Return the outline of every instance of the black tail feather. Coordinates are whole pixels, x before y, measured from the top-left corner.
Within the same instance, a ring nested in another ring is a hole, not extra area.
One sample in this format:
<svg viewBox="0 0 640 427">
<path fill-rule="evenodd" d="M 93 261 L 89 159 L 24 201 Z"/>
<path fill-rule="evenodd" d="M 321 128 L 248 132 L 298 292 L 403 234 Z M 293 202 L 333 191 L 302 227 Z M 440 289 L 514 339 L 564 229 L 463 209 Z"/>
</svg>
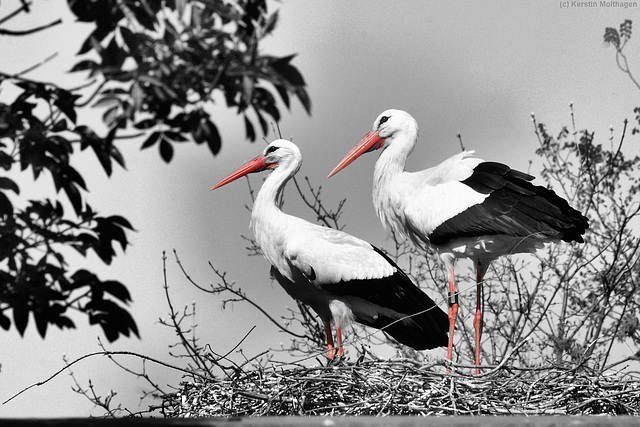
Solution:
<svg viewBox="0 0 640 427">
<path fill-rule="evenodd" d="M 553 190 L 532 184 L 532 176 L 512 169 L 502 164 L 491 162 L 485 162 L 478 165 L 471 176 L 462 182 L 476 191 L 489 196 L 481 203 L 470 207 L 461 213 L 439 225 L 429 236 L 430 241 L 436 245 L 444 244 L 455 238 L 485 235 L 508 235 L 525 237 L 537 234 L 541 239 L 556 239 L 568 242 L 583 242 L 582 236 L 589 227 L 588 219 L 577 210 L 571 207 L 566 200 L 556 194 Z"/>
<path fill-rule="evenodd" d="M 425 293 L 411 281 L 409 277 L 386 255 L 374 246 L 375 251 L 385 258 L 387 262 L 396 267 L 396 273 L 391 276 L 379 279 L 361 280 L 354 280 L 330 286 L 324 286 L 327 290 L 338 295 L 345 295 L 356 296 L 372 303 L 399 313 L 400 317 L 387 316 L 382 314 L 375 319 L 355 318 L 360 323 L 383 330 L 399 342 L 418 350 L 431 349 L 448 345 L 449 322 L 447 314 Z"/>
</svg>

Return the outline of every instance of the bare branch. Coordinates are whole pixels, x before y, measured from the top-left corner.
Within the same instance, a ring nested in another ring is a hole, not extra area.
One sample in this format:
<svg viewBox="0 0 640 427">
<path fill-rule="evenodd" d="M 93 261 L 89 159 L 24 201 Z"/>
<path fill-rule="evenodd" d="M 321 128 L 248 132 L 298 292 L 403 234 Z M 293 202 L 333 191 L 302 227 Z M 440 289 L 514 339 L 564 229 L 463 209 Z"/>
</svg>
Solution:
<svg viewBox="0 0 640 427">
<path fill-rule="evenodd" d="M 62 19 L 58 19 L 52 22 L 51 23 L 36 27 L 26 30 L 14 30 L 0 29 L 0 35 L 15 36 L 24 36 L 32 34 L 41 31 L 45 30 L 54 26 L 62 23 Z"/>
</svg>

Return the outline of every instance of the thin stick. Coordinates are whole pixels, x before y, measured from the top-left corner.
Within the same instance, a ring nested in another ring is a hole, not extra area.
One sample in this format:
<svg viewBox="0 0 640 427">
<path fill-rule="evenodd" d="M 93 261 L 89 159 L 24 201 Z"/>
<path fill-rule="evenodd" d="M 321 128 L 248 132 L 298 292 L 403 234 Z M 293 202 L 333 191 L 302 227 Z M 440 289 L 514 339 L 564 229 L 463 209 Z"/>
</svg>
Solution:
<svg viewBox="0 0 640 427">
<path fill-rule="evenodd" d="M 204 380 L 211 381 L 211 378 L 197 373 L 197 372 L 179 367 L 142 354 L 129 351 L 101 351 L 84 355 L 76 359 L 59 370 L 46 379 L 33 384 L 23 389 L 6 400 L 2 404 L 4 405 L 32 388 L 41 386 L 47 383 L 56 377 L 70 367 L 88 358 L 95 356 L 107 356 L 120 355 L 133 356 L 143 360 L 147 360 L 168 368 L 191 375 L 196 376 Z"/>
</svg>

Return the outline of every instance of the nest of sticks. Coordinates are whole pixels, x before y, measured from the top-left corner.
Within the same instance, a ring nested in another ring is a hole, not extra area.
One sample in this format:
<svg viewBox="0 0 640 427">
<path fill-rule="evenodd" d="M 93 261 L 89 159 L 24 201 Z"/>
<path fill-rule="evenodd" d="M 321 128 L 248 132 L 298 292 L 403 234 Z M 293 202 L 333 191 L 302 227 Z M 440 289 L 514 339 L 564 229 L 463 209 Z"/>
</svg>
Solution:
<svg viewBox="0 0 640 427">
<path fill-rule="evenodd" d="M 497 367 L 478 376 L 447 372 L 443 363 L 427 366 L 408 359 L 393 360 L 370 360 L 353 363 L 344 361 L 332 362 L 326 366 L 262 367 L 240 372 L 228 378 L 183 382 L 179 391 L 165 396 L 162 407 L 165 417 L 218 417 L 271 416 L 351 416 L 356 415 L 379 416 L 406 415 L 418 416 L 437 415 L 640 415 L 640 381 L 623 374 L 608 375 L 591 371 L 583 367 L 579 369 Z"/>
</svg>

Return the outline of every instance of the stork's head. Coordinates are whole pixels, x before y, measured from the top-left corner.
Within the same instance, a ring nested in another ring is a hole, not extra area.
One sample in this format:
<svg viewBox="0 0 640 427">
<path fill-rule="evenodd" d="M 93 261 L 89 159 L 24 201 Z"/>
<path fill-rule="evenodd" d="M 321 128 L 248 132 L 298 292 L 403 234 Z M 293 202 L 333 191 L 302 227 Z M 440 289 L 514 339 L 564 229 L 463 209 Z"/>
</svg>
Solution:
<svg viewBox="0 0 640 427">
<path fill-rule="evenodd" d="M 328 177 L 332 176 L 352 162 L 361 155 L 368 152 L 391 146 L 394 142 L 396 135 L 400 133 L 415 133 L 415 137 L 402 140 L 409 144 L 415 144 L 415 138 L 417 136 L 418 128 L 415 119 L 405 111 L 393 109 L 389 109 L 380 114 L 373 123 L 372 130 L 365 135 L 360 141 L 342 160 L 331 172 Z M 414 147 L 410 146 L 408 152 Z"/>
<path fill-rule="evenodd" d="M 278 167 L 285 167 L 293 169 L 292 174 L 298 171 L 302 161 L 301 152 L 294 143 L 283 139 L 273 140 L 263 151 L 262 154 L 252 159 L 220 181 L 216 185 L 212 187 L 212 190 L 220 187 L 250 173 L 259 172 L 269 169 L 274 169 Z"/>
</svg>

